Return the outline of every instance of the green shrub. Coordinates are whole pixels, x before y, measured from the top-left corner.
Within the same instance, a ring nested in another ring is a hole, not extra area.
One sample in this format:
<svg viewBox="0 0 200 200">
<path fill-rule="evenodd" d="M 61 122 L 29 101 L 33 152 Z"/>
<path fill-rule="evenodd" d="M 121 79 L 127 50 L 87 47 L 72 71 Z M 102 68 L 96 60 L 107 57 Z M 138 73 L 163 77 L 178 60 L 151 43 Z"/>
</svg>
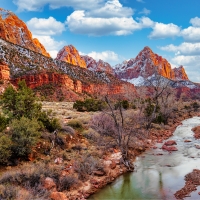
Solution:
<svg viewBox="0 0 200 200">
<path fill-rule="evenodd" d="M 2 132 L 6 127 L 8 123 L 8 118 L 5 117 L 0 114 L 0 132 Z"/>
<path fill-rule="evenodd" d="M 4 134 L 3 134 L 1 135 L 0 136 L 0 164 L 4 164 L 3 165 L 7 164 L 11 156 L 12 152 L 11 153 L 11 148 L 12 142 L 9 136 Z"/>
<path fill-rule="evenodd" d="M 115 109 L 118 109 L 121 105 L 122 108 L 126 110 L 127 109 L 129 108 L 129 102 L 127 100 L 123 100 L 118 102 L 115 104 Z"/>
<path fill-rule="evenodd" d="M 27 157 L 31 152 L 32 147 L 36 144 L 37 141 L 40 136 L 39 129 L 40 127 L 36 119 L 30 119 L 23 117 L 19 119 L 20 120 L 16 119 L 12 120 L 10 124 L 10 131 L 12 135 L 11 137 L 12 143 L 13 141 L 12 147 L 12 151 L 16 157 Z"/>
<path fill-rule="evenodd" d="M 102 101 L 94 99 L 85 99 L 87 100 L 83 101 L 78 100 L 74 103 L 73 108 L 80 112 L 89 111 L 87 112 L 94 111 L 100 111 L 105 107 L 105 103 Z"/>
<path fill-rule="evenodd" d="M 45 111 L 41 112 L 39 117 L 38 120 L 40 123 L 41 121 L 42 126 L 50 132 L 52 132 L 56 130 L 56 129 L 60 129 L 61 127 L 59 120 L 55 118 L 50 118 L 48 115 L 50 114 L 47 112 L 43 112 Z"/>
<path fill-rule="evenodd" d="M 77 130 L 78 128 L 78 130 L 82 130 L 83 128 L 83 127 L 82 123 L 78 120 L 71 120 L 66 124 L 69 126 Z"/>
<path fill-rule="evenodd" d="M 27 86 L 24 80 L 18 83 L 18 91 L 17 91 L 11 86 L 8 87 L 5 91 L 2 96 L 2 100 L 1 100 L 3 112 L 8 115 L 10 119 L 19 119 L 23 116 L 30 119 L 35 118 L 36 118 L 39 116 L 41 109 L 41 104 L 36 103 L 36 97 L 31 89 L 27 87 Z"/>
</svg>

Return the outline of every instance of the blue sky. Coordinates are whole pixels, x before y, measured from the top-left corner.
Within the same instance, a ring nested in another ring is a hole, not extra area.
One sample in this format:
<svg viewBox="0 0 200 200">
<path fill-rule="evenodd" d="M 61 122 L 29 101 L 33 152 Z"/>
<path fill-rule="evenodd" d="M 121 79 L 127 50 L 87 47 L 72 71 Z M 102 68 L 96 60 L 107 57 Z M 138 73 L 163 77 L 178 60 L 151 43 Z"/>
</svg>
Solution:
<svg viewBox="0 0 200 200">
<path fill-rule="evenodd" d="M 37 37 L 45 47 L 50 54 L 55 57 L 57 53 L 63 46 L 73 44 L 81 54 L 86 54 L 96 59 L 102 59 L 113 65 L 120 63 L 125 60 L 135 57 L 145 46 L 149 46 L 154 52 L 164 57 L 171 63 L 172 67 L 176 67 L 182 65 L 184 66 L 189 77 L 193 81 L 200 82 L 200 0 L 107 0 L 0 0 L 0 7 L 13 11 L 21 19 L 25 22 L 32 33 L 33 37 Z"/>
</svg>

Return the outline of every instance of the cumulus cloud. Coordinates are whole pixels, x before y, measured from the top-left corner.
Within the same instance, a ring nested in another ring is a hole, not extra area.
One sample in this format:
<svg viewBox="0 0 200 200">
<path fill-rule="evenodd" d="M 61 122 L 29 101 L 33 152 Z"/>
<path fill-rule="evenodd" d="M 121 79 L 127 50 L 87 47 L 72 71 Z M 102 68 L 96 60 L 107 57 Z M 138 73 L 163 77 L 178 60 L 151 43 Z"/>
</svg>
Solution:
<svg viewBox="0 0 200 200">
<path fill-rule="evenodd" d="M 141 17 L 143 18 L 137 18 L 137 20 L 138 20 L 141 27 L 142 28 L 149 28 L 154 26 L 155 22 L 150 19 L 151 18 L 145 17 Z"/>
<path fill-rule="evenodd" d="M 84 0 L 46 0 L 13 0 L 13 2 L 17 5 L 18 9 L 18 11 L 40 11 L 43 9 L 45 5 L 50 5 L 48 6 L 52 9 L 56 9 L 62 7 L 72 7 L 75 9 L 92 9 L 97 8 L 106 0 L 87 0 L 87 2 Z"/>
<path fill-rule="evenodd" d="M 149 37 L 151 39 L 162 39 L 170 37 L 174 37 L 180 35 L 181 28 L 174 24 L 173 23 L 167 24 L 160 23 L 156 22 L 154 25 L 153 30 L 150 34 Z"/>
<path fill-rule="evenodd" d="M 86 13 L 86 16 L 98 17 L 103 18 L 120 17 L 131 17 L 133 14 L 133 9 L 128 7 L 123 7 L 119 0 L 109 0 L 111 1 L 107 1 L 104 6 L 97 9 L 91 10 L 90 11 Z"/>
<path fill-rule="evenodd" d="M 147 15 L 151 13 L 151 10 L 149 10 L 145 8 L 142 8 L 144 9 L 140 12 L 138 13 L 141 14 Z"/>
<path fill-rule="evenodd" d="M 194 82 L 200 82 L 200 70 L 199 72 L 200 64 L 200 56 L 191 56 L 177 55 L 179 56 L 175 56 L 171 61 L 174 65 L 178 66 L 183 65 L 185 68 L 190 80 L 192 80 Z"/>
<path fill-rule="evenodd" d="M 134 11 L 130 8 L 126 7 L 123 7 L 119 0 L 111 0 L 106 2 L 104 6 L 98 9 L 90 10 L 91 11 L 80 10 L 74 11 L 71 15 L 67 17 L 66 23 L 70 31 L 74 33 L 81 34 L 85 34 L 93 36 L 112 35 L 125 35 L 132 34 L 134 31 L 139 30 L 143 28 L 149 27 L 153 25 L 153 22 L 148 18 L 144 17 L 140 19 L 136 19 L 140 22 L 135 21 L 132 16 Z"/>
<path fill-rule="evenodd" d="M 93 58 L 98 61 L 100 59 L 107 62 L 113 64 L 111 63 L 115 63 L 119 61 L 119 55 L 112 51 L 108 51 L 98 52 L 93 51 L 87 55 Z"/>
<path fill-rule="evenodd" d="M 172 65 L 173 66 L 178 66 L 183 65 L 189 77 L 189 79 L 195 82 L 200 82 L 200 70 L 199 72 L 200 64 L 200 43 L 192 44 L 194 43 L 188 43 L 184 42 L 178 46 L 176 46 L 172 44 L 162 47 L 160 47 L 160 49 L 165 51 L 174 52 L 175 54 L 175 55 L 170 61 L 170 62 Z"/>
<path fill-rule="evenodd" d="M 32 35 L 34 36 L 32 37 L 39 39 L 39 40 L 45 47 L 47 51 L 48 52 L 49 52 L 52 58 L 55 58 L 56 57 L 58 52 L 66 43 L 65 41 L 57 41 L 53 38 L 50 36 Z"/>
<path fill-rule="evenodd" d="M 191 18 L 190 22 L 192 25 L 192 26 L 196 27 L 200 27 L 200 18 L 196 17 L 195 18 Z"/>
<path fill-rule="evenodd" d="M 109 35 L 124 35 L 131 34 L 133 31 L 141 29 L 141 25 L 132 18 L 133 12 L 134 12 L 131 8 L 127 7 L 123 7 L 119 0 L 109 0 L 101 7 L 96 9 L 90 10 L 78 10 L 74 11 L 71 15 L 67 17 L 66 24 L 67 24 L 70 31 L 75 33 L 82 34 L 86 34 L 94 36 Z"/>
<path fill-rule="evenodd" d="M 186 42 L 191 42 L 195 43 L 196 42 L 200 42 L 200 27 L 195 27 L 191 26 L 187 28 L 182 30 L 181 35 L 183 37 Z"/>
<path fill-rule="evenodd" d="M 41 18 L 33 18 L 28 21 L 27 20 L 27 25 L 29 29 L 30 29 L 33 34 L 38 35 L 52 35 L 61 34 L 65 29 L 65 24 L 58 21 L 52 17 L 47 18 L 49 19 Z"/>
<path fill-rule="evenodd" d="M 191 55 L 195 56 L 196 55 L 200 55 L 200 43 L 189 43 L 185 42 L 183 43 L 178 46 L 176 46 L 172 44 L 162 47 L 159 48 L 162 50 L 171 52 L 175 52 L 176 55 Z"/>
<path fill-rule="evenodd" d="M 71 15 L 67 17 L 67 19 L 66 24 L 67 24 L 70 31 L 75 33 L 82 34 L 86 34 L 94 36 L 109 35 L 125 35 L 130 34 L 134 31 L 140 29 L 141 29 L 140 24 L 137 23 L 132 17 L 128 18 L 124 17 L 120 18 L 116 17 L 110 18 L 99 18 L 87 17 L 85 13 L 85 11 L 74 11 Z"/>
</svg>

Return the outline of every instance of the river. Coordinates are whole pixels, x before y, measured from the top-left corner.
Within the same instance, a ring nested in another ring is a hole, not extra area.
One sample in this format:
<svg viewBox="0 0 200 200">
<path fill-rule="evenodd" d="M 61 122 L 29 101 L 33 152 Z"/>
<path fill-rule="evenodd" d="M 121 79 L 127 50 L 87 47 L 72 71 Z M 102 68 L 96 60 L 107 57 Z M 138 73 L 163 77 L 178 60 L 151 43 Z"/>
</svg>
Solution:
<svg viewBox="0 0 200 200">
<path fill-rule="evenodd" d="M 135 171 L 131 173 L 127 173 L 123 175 L 116 179 L 113 183 L 108 185 L 102 189 L 97 193 L 88 198 L 92 200 L 121 199 L 135 199 L 140 200 L 155 199 L 170 200 L 175 199 L 174 194 L 177 190 L 179 190 L 185 185 L 184 176 L 190 172 L 194 169 L 200 169 L 200 149 L 195 148 L 195 145 L 200 145 L 200 140 L 195 140 L 193 136 L 192 128 L 200 125 L 200 117 L 195 117 L 182 121 L 182 125 L 178 126 L 170 140 L 175 140 L 177 143 L 176 148 L 177 146 L 178 151 L 172 152 L 168 152 L 160 149 L 164 142 L 162 144 L 156 143 L 157 149 L 150 149 L 135 159 Z M 193 200 L 200 199 L 198 193 L 200 190 L 199 186 L 196 191 L 192 192 L 190 196 L 183 199 L 191 199 Z M 189 140 L 192 142 L 185 142 L 185 140 Z"/>
</svg>

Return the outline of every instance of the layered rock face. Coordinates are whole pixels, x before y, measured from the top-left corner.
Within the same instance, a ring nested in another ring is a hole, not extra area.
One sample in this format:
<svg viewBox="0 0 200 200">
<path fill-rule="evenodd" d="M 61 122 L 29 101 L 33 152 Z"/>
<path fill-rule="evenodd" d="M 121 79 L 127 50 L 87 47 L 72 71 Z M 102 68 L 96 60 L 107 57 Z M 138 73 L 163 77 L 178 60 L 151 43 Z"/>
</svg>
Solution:
<svg viewBox="0 0 200 200">
<path fill-rule="evenodd" d="M 65 87 L 74 91 L 78 93 L 82 93 L 82 85 L 80 81 L 76 80 L 75 81 L 69 78 L 66 74 L 51 73 L 47 72 L 49 73 L 44 73 L 32 75 L 25 75 L 18 78 L 15 78 L 11 80 L 12 84 L 17 86 L 17 83 L 21 80 L 25 80 L 28 87 L 32 88 L 33 89 L 44 85 L 55 84 L 59 86 Z"/>
<path fill-rule="evenodd" d="M 184 80 L 188 80 L 188 78 L 185 72 L 183 67 L 175 69 L 175 70 L 172 69 L 170 64 L 167 60 L 156 54 L 148 47 L 145 47 L 137 56 L 136 58 L 125 61 L 121 64 L 115 66 L 115 71 L 117 75 L 120 79 L 131 79 L 141 77 L 146 78 L 153 75 L 156 72 L 162 76 L 169 79 L 176 80 L 180 80 L 178 79 Z"/>
<path fill-rule="evenodd" d="M 0 37 L 5 40 L 10 42 L 21 46 L 31 50 L 42 54 L 45 56 L 50 57 L 49 53 L 47 53 L 44 47 L 37 39 L 33 39 L 32 36 L 31 32 L 28 29 L 25 23 L 21 20 L 13 13 L 10 11 L 5 10 L 0 8 Z"/>
<path fill-rule="evenodd" d="M 181 67 L 175 68 L 173 69 L 176 81 L 177 80 L 189 80 L 187 75 L 183 66 L 179 66 Z"/>
<path fill-rule="evenodd" d="M 80 66 L 82 68 L 86 68 L 86 63 L 84 59 L 80 56 L 78 51 L 77 50 L 73 45 L 68 45 L 70 46 L 65 46 L 58 52 L 56 60 L 57 59 L 74 65 Z"/>
<path fill-rule="evenodd" d="M 87 66 L 87 70 L 88 69 L 92 71 L 103 71 L 107 73 L 115 75 L 114 74 L 114 70 L 109 63 L 102 61 L 104 60 L 99 60 L 98 62 L 94 59 L 92 57 L 85 55 L 87 56 L 81 56 L 85 61 Z"/>
<path fill-rule="evenodd" d="M 4 80 L 3 81 L 11 79 L 10 78 L 10 70 L 8 66 L 6 66 L 8 65 L 4 63 L 0 63 L 0 80 Z"/>
</svg>

